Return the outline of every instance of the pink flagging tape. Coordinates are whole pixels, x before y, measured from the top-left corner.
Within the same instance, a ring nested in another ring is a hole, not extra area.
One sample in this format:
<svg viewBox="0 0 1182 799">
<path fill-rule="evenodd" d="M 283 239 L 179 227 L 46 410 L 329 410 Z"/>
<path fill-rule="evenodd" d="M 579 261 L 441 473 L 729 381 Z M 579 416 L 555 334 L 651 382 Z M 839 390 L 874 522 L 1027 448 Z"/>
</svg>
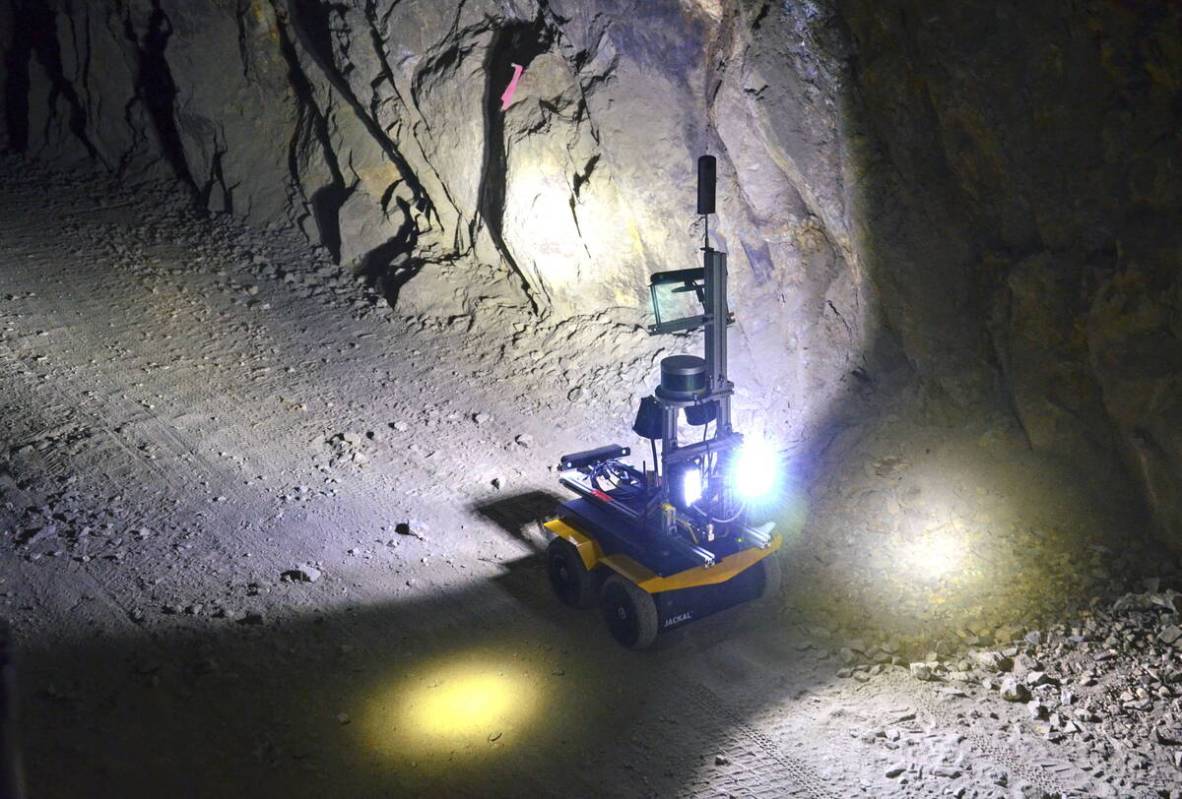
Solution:
<svg viewBox="0 0 1182 799">
<path fill-rule="evenodd" d="M 507 88 L 501 97 L 502 102 L 501 111 L 507 110 L 511 102 L 524 69 L 524 67 L 514 63 L 514 74 Z"/>
</svg>

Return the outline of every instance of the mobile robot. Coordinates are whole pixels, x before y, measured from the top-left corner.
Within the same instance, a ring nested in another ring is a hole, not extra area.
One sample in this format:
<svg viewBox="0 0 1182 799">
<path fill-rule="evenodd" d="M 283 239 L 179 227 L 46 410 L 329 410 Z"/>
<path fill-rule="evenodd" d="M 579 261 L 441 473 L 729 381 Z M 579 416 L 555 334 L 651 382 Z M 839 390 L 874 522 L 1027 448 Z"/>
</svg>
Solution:
<svg viewBox="0 0 1182 799">
<path fill-rule="evenodd" d="M 599 603 L 610 633 L 624 646 L 639 649 L 650 646 L 659 634 L 729 607 L 778 593 L 781 578 L 778 560 L 773 556 L 783 541 L 770 524 L 757 528 L 748 523 L 750 499 L 774 486 L 777 455 L 731 429 L 731 399 L 735 387 L 727 378 L 727 327 L 734 319 L 728 308 L 726 254 L 709 246 L 709 215 L 715 212 L 716 160 L 704 155 L 698 161 L 698 209 L 706 225 L 702 267 L 654 273 L 649 285 L 656 322 L 648 328 L 652 335 L 704 330 L 704 357 L 676 355 L 662 359 L 660 385 L 641 401 L 632 430 L 651 444 L 654 469 L 638 469 L 620 460 L 632 453 L 628 447 L 613 445 L 562 456 L 559 482 L 578 497 L 562 503 L 555 517 L 544 525 L 554 537 L 546 550 L 547 570 L 555 592 L 564 603 L 584 609 Z M 683 419 L 686 425 L 704 430 L 685 443 L 678 438 Z"/>
</svg>

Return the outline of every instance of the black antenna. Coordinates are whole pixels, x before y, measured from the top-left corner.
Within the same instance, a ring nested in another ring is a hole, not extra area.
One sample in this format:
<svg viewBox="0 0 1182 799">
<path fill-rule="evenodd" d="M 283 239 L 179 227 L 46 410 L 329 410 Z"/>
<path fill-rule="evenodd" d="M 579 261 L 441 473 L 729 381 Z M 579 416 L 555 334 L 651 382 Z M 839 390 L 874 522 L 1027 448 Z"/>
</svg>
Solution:
<svg viewBox="0 0 1182 799">
<path fill-rule="evenodd" d="M 705 225 L 704 244 L 704 249 L 710 249 L 709 234 L 709 215 L 715 213 L 716 207 L 716 157 L 709 155 L 703 155 L 698 160 L 698 175 L 697 212 L 703 216 Z"/>
</svg>

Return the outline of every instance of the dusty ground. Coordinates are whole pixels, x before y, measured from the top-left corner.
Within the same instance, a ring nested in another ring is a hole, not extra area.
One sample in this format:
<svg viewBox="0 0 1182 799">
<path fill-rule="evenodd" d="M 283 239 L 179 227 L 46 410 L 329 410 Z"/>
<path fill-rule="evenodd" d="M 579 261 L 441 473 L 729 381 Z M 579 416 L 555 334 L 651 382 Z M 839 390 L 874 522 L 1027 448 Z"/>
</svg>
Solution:
<svg viewBox="0 0 1182 799">
<path fill-rule="evenodd" d="M 544 543 L 534 521 L 553 507 L 558 454 L 628 435 L 632 398 L 646 389 L 659 348 L 625 311 L 550 325 L 493 302 L 470 318 L 404 319 L 289 233 L 249 231 L 225 219 L 197 220 L 160 185 L 118 188 L 103 179 L 47 175 L 10 160 L 0 168 L 0 614 L 12 619 L 20 648 L 24 751 L 31 797 L 226 796 L 1168 796 L 1182 778 L 1170 725 L 1182 720 L 1173 566 L 1094 511 L 1096 488 L 1063 493 L 1047 464 L 1021 460 L 1018 436 L 1002 422 L 950 427 L 908 394 L 868 388 L 834 419 L 832 440 L 801 460 L 797 490 L 782 512 L 790 587 L 781 605 L 733 612 L 689 628 L 649 654 L 619 650 L 593 614 L 570 611 L 552 600 L 537 555 Z M 1154 557 L 1165 582 L 1113 609 L 1111 589 Z M 1008 679 L 1030 696 L 1006 702 L 998 690 Z"/>
</svg>

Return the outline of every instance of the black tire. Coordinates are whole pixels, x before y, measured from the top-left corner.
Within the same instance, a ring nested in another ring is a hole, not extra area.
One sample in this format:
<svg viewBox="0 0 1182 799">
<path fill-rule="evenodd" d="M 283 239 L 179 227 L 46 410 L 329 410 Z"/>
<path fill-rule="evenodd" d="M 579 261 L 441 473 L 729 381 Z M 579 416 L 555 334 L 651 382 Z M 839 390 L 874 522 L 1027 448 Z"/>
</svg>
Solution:
<svg viewBox="0 0 1182 799">
<path fill-rule="evenodd" d="M 773 553 L 759 562 L 763 570 L 763 587 L 760 594 L 760 602 L 772 602 L 779 597 L 782 587 L 782 568 L 777 555 Z"/>
<path fill-rule="evenodd" d="M 590 608 L 595 604 L 598 597 L 598 580 L 595 574 L 587 569 L 575 547 L 563 538 L 554 538 L 548 546 L 546 554 L 547 568 L 551 584 L 555 592 L 562 602 L 576 608 Z"/>
<path fill-rule="evenodd" d="M 633 649 L 644 649 L 652 645 L 658 635 L 658 615 L 655 602 L 652 596 L 618 574 L 613 574 L 603 583 L 601 605 L 604 619 L 612 635 L 620 644 Z"/>
</svg>

